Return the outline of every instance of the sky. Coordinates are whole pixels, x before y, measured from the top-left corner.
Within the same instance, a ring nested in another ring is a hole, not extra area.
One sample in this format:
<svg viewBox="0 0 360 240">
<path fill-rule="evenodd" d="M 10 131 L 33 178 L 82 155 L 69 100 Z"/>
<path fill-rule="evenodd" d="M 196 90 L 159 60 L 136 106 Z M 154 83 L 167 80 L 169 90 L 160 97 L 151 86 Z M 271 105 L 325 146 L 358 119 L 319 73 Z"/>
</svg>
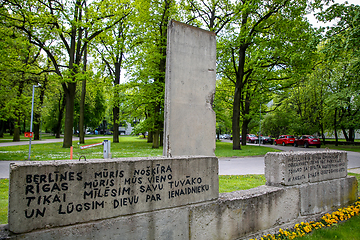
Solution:
<svg viewBox="0 0 360 240">
<path fill-rule="evenodd" d="M 307 17 L 309 21 L 313 26 L 318 28 L 321 27 L 332 26 L 335 22 L 336 21 L 327 23 L 326 24 L 322 22 L 318 22 L 313 14 L 308 14 Z M 358 0 L 336 0 L 333 2 L 337 3 L 342 4 L 346 2 L 348 2 L 349 6 L 350 4 L 359 5 L 360 3 L 360 1 Z"/>
</svg>

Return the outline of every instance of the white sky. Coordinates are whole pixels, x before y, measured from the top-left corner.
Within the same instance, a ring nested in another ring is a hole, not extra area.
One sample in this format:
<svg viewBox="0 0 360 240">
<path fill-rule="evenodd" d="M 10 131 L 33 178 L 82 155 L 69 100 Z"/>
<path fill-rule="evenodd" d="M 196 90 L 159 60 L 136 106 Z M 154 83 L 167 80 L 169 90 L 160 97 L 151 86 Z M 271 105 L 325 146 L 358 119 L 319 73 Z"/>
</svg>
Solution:
<svg viewBox="0 0 360 240">
<path fill-rule="evenodd" d="M 332 26 L 335 22 L 337 20 L 328 23 L 318 22 L 313 14 L 308 14 L 307 17 L 310 23 L 315 27 L 321 27 Z M 358 0 L 335 0 L 335 3 L 337 3 L 341 4 L 347 2 L 349 6 L 350 4 L 359 5 L 360 3 L 360 1 Z"/>
</svg>

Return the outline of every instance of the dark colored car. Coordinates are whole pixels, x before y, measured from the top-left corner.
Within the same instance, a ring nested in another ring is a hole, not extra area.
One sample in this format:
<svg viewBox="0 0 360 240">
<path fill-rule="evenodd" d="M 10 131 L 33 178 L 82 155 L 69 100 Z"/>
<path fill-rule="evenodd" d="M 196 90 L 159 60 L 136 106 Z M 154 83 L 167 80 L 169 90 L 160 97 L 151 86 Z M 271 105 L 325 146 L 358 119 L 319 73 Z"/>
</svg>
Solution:
<svg viewBox="0 0 360 240">
<path fill-rule="evenodd" d="M 320 149 L 321 143 L 320 139 L 315 137 L 312 135 L 302 135 L 301 137 L 295 140 L 294 145 L 296 147 L 300 145 L 302 145 L 306 148 L 308 148 L 310 146 L 315 146 Z"/>
<path fill-rule="evenodd" d="M 246 141 L 250 143 L 256 143 L 254 142 L 258 141 L 258 137 L 254 134 L 247 134 Z"/>
<path fill-rule="evenodd" d="M 280 144 L 282 144 L 284 146 L 289 144 L 293 145 L 295 141 L 295 137 L 292 135 L 281 135 L 276 139 L 274 141 L 275 145 Z"/>
<path fill-rule="evenodd" d="M 261 135 L 260 140 L 262 144 L 267 144 L 268 143 L 272 145 L 274 141 L 273 140 L 271 137 L 267 136 L 262 136 Z M 255 142 L 258 143 L 258 141 Z"/>
</svg>

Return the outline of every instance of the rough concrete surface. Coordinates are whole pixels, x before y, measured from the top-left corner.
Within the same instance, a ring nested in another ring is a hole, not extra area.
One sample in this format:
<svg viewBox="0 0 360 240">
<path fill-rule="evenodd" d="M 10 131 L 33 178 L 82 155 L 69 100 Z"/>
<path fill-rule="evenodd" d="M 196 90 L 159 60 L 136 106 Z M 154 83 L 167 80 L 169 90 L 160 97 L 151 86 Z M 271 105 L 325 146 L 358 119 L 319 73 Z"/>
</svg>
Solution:
<svg viewBox="0 0 360 240">
<path fill-rule="evenodd" d="M 323 212 L 327 212 L 332 211 L 337 209 L 341 206 L 345 206 L 349 205 L 357 200 L 358 192 L 357 193 L 358 185 L 356 178 L 350 175 L 349 177 L 338 179 L 314 183 L 305 184 L 300 186 L 301 208 L 301 215 L 306 216 L 304 215 L 318 214 Z"/>
<path fill-rule="evenodd" d="M 345 151 L 331 151 L 325 152 L 281 152 L 280 153 L 270 152 L 265 155 L 265 175 L 268 185 L 284 185 L 288 186 L 312 182 L 318 182 L 333 179 L 347 177 L 347 156 Z"/>
<path fill-rule="evenodd" d="M 285 223 L 299 216 L 299 194 L 297 189 L 288 189 L 266 186 L 262 186 L 254 189 L 221 194 L 217 203 L 204 204 L 196 207 L 192 207 L 190 221 L 191 227 L 192 239 L 235 239 L 260 230 L 267 229 L 280 224 Z"/>
<path fill-rule="evenodd" d="M 212 109 L 213 100 L 215 92 L 216 74 L 216 37 L 214 33 L 197 28 L 175 21 L 170 21 L 168 28 L 167 61 L 166 66 L 165 100 L 164 141 L 164 156 L 200 155 L 209 156 L 214 156 L 216 131 L 215 113 Z"/>
</svg>

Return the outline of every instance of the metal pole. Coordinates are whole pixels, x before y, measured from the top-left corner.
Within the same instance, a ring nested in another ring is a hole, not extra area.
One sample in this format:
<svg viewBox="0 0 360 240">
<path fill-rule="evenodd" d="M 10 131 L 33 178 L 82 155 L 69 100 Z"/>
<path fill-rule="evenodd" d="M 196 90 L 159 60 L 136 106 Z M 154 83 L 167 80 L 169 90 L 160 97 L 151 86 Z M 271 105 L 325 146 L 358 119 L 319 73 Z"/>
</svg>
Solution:
<svg viewBox="0 0 360 240">
<path fill-rule="evenodd" d="M 35 87 L 38 87 L 42 85 L 39 84 L 37 85 L 33 85 L 32 94 L 32 100 L 31 115 L 30 130 L 31 134 L 32 132 L 33 121 L 33 117 L 34 101 L 34 95 Z M 29 141 L 29 148 L 28 159 L 30 162 L 31 158 L 30 160 L 31 152 L 31 142 L 32 138 L 30 136 Z"/>
</svg>

